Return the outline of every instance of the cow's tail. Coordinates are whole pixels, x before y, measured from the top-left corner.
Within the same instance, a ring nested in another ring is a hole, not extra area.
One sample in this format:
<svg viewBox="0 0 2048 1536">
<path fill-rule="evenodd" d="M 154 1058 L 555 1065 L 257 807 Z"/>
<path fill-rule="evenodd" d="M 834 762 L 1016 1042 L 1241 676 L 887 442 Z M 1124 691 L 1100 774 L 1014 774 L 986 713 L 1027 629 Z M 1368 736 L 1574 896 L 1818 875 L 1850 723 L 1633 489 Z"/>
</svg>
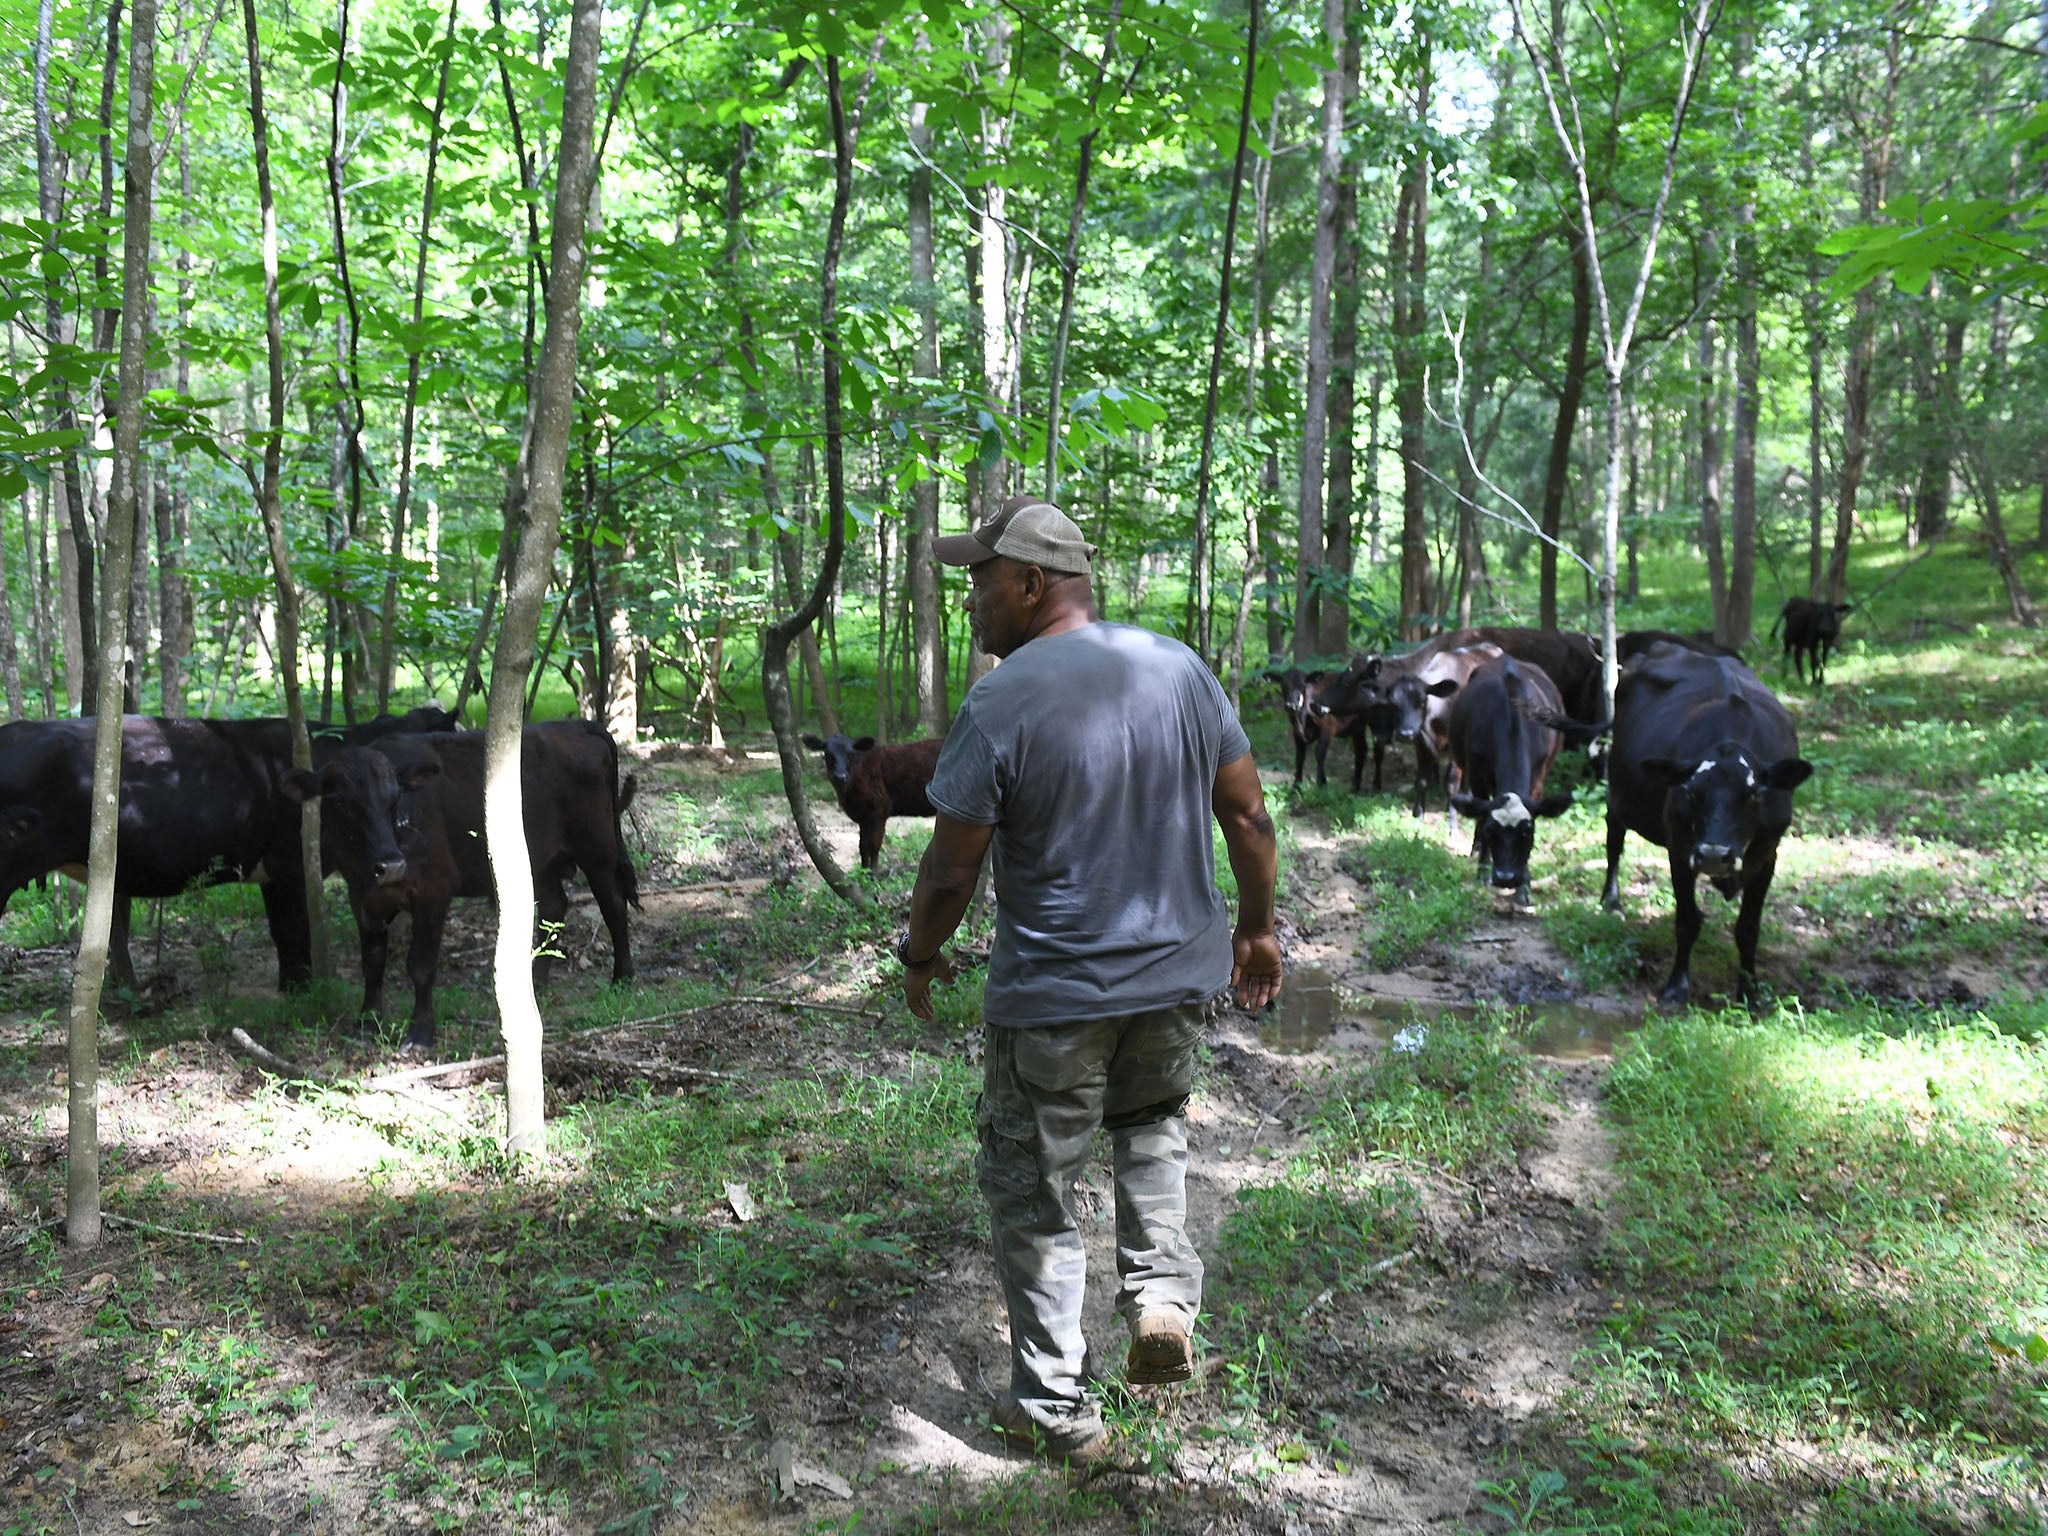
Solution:
<svg viewBox="0 0 2048 1536">
<path fill-rule="evenodd" d="M 1769 638 L 1776 640 L 1785 617 L 1785 611 L 1782 606 L 1769 631 Z"/>
<path fill-rule="evenodd" d="M 599 726 L 607 748 L 607 774 L 614 791 L 613 811 L 616 860 L 621 893 L 626 902 L 635 910 L 643 910 L 638 884 L 637 873 L 623 835 L 623 819 L 637 792 L 637 775 L 627 774 L 622 780 L 619 775 L 619 755 L 616 741 Z"/>
<path fill-rule="evenodd" d="M 1557 731 L 1569 746 L 1586 746 L 1608 734 L 1612 728 L 1612 718 L 1593 723 L 1581 722 L 1535 701 L 1523 701 L 1518 706 L 1523 716 L 1536 724 Z"/>
</svg>

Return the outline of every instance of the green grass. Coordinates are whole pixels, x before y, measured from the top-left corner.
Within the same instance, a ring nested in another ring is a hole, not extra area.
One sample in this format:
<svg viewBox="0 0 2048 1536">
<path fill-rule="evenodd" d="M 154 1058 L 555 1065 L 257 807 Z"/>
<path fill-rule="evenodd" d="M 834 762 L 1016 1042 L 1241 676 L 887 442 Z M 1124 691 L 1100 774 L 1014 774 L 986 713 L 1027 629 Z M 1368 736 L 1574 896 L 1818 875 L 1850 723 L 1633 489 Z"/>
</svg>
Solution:
<svg viewBox="0 0 2048 1536">
<path fill-rule="evenodd" d="M 1644 1488 L 1660 1489 L 1708 1529 L 1778 1528 L 1819 1531 L 2038 1530 L 2041 1447 L 2048 1442 L 2048 1373 L 2026 1359 L 2048 1323 L 2048 1053 L 1972 1019 L 1948 1018 L 1929 1024 L 1872 1011 L 1811 1016 L 1788 1013 L 1743 1029 L 1694 1016 L 1655 1024 L 1634 1040 L 1608 1082 L 1622 1179 L 1607 1253 L 1617 1302 L 1586 1385 L 1565 1411 L 1552 1446 L 1568 1473 L 1530 1530 L 1666 1530 L 1639 1501 Z M 1527 1471 L 1503 1484 L 1526 1500 L 1536 1487 Z M 1728 1478 L 1731 1459 L 1756 1466 L 1756 1475 Z"/>
<path fill-rule="evenodd" d="M 1354 836 L 1342 857 L 1342 867 L 1362 888 L 1361 903 L 1369 919 L 1364 956 L 1375 970 L 1394 970 L 1433 952 L 1453 949 L 1492 908 L 1488 889 L 1476 880 L 1472 859 L 1445 845 L 1440 822 L 1417 822 L 1401 804 L 1351 801 L 1334 818 Z"/>
<path fill-rule="evenodd" d="M 1542 1072 L 1527 1055 L 1521 1038 L 1525 1027 L 1513 1010 L 1505 1008 L 1471 1021 L 1448 1015 L 1410 1025 L 1364 1067 L 1335 1072 L 1310 1120 L 1315 1147 L 1327 1159 L 1395 1157 L 1473 1178 L 1494 1174 L 1540 1138 L 1547 1087 Z"/>
</svg>

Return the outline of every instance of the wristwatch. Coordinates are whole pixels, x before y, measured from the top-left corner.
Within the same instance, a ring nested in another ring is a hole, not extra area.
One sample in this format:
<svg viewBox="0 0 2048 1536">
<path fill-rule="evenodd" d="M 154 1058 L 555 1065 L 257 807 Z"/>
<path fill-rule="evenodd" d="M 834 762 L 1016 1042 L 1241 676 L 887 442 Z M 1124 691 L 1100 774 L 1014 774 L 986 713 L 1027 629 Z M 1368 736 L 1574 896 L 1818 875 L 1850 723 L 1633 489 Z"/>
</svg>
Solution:
<svg viewBox="0 0 2048 1536">
<path fill-rule="evenodd" d="M 907 968 L 920 968 L 931 965 L 938 957 L 938 951 L 922 960 L 911 960 L 908 950 L 910 934 L 906 927 L 897 935 L 893 950 L 895 958 Z"/>
</svg>

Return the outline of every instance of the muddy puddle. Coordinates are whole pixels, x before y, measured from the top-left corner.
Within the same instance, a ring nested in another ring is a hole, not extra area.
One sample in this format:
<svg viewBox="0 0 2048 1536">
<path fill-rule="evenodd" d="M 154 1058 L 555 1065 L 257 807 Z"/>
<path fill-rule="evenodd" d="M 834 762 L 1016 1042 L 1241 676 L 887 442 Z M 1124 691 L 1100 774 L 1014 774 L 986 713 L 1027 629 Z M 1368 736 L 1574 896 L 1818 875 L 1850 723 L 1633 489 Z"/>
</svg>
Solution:
<svg viewBox="0 0 2048 1536">
<path fill-rule="evenodd" d="M 1318 967 L 1305 967 L 1289 975 L 1279 1003 L 1260 1021 L 1260 1038 L 1269 1048 L 1288 1054 L 1311 1053 L 1342 1043 L 1340 1036 L 1350 1030 L 1362 1030 L 1397 1049 L 1418 1049 L 1433 1021 L 1448 1018 L 1467 1021 L 1495 1014 L 1498 1005 L 1418 1001 L 1356 993 L 1340 987 L 1330 974 Z M 1512 1004 L 1512 1012 L 1528 1025 L 1522 1039 L 1530 1054 L 1571 1061 L 1611 1057 L 1617 1042 L 1642 1025 L 1643 1011 L 1583 1002 Z"/>
</svg>

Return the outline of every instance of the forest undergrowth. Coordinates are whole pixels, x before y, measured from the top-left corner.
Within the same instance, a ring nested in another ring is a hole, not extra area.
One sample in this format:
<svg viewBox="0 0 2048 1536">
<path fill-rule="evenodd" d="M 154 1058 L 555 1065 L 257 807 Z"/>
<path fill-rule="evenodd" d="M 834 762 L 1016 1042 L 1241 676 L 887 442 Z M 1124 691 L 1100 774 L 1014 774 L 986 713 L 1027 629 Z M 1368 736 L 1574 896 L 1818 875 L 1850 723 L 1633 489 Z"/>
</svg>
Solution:
<svg viewBox="0 0 2048 1536">
<path fill-rule="evenodd" d="M 981 1418 L 1005 1357 L 972 1171 L 978 971 L 942 993 L 932 1029 L 902 1013 L 885 953 L 925 833 L 896 822 L 866 914 L 822 891 L 787 831 L 772 764 L 742 753 L 651 752 L 631 833 L 647 894 L 638 985 L 610 990 L 583 957 L 602 931 L 579 906 L 549 1006 L 553 1039 L 612 1028 L 551 1082 L 552 1156 L 540 1180 L 507 1181 L 489 1081 L 386 1083 L 396 1037 L 354 1029 L 351 972 L 302 998 L 275 998 L 257 904 L 234 887 L 174 903 L 136 939 L 146 991 L 114 1009 L 104 1084 L 107 1210 L 126 1220 L 94 1254 L 69 1254 L 45 1225 L 61 1198 L 64 909 L 27 892 L 0 930 L 0 1115 L 6 1262 L 0 1269 L 0 1533 L 133 1529 L 908 1530 L 2041 1531 L 2048 1502 L 2048 1055 L 2043 656 L 2001 632 L 1851 647 L 1818 691 L 1779 678 L 1815 764 L 1764 924 L 1765 1011 L 1653 1015 L 1603 1059 L 1562 1061 L 1531 1051 L 1532 1012 L 1491 999 L 1481 940 L 1510 929 L 1572 998 L 1640 1014 L 1670 958 L 1661 853 L 1630 844 L 1622 915 L 1599 913 L 1600 820 L 1591 798 L 1542 834 L 1534 913 L 1512 914 L 1478 888 L 1439 811 L 1268 782 L 1284 845 L 1283 920 L 1295 922 L 1341 870 L 1360 884 L 1354 912 L 1320 937 L 1367 973 L 1404 969 L 1448 977 L 1470 1006 L 1397 1017 L 1338 986 L 1333 1030 L 1284 1050 L 1268 1022 L 1226 1015 L 1212 1035 L 1192 1119 L 1195 1225 L 1211 1266 L 1203 1375 L 1185 1390 L 1107 1389 L 1117 1468 L 1080 1482 L 1002 1453 Z M 481 908 L 451 929 L 441 1051 L 451 1061 L 494 1050 Z M 1728 909 L 1711 897 L 1697 975 L 1717 1001 L 1734 980 Z M 299 1082 L 262 1074 L 223 1044 L 237 1026 L 302 1068 Z M 1288 761 L 1275 708 L 1246 702 L 1263 762 Z M 821 1477 L 769 1503 L 775 1443 Z M 960 946 L 985 956 L 985 921 Z"/>
</svg>

